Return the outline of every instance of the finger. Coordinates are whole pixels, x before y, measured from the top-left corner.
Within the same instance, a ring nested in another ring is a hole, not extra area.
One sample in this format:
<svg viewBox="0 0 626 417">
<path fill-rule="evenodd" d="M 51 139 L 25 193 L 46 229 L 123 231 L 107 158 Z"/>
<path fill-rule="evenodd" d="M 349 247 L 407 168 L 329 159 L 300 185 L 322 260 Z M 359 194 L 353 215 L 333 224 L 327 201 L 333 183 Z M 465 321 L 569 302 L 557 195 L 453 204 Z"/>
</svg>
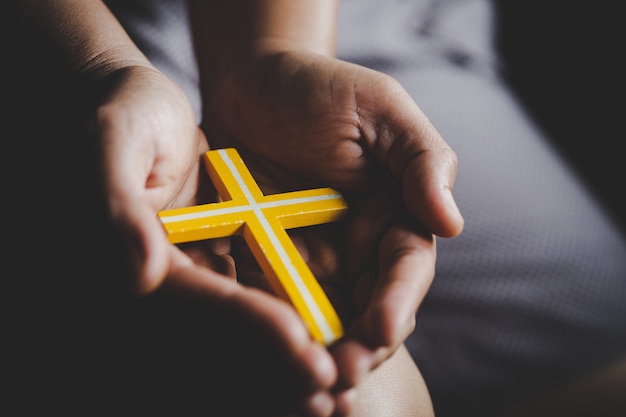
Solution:
<svg viewBox="0 0 626 417">
<path fill-rule="evenodd" d="M 456 175 L 456 156 L 450 148 L 445 147 L 430 150 L 416 154 L 406 162 L 402 179 L 404 200 L 407 208 L 435 234 L 442 237 L 454 237 L 461 233 L 464 224 L 464 220 L 456 204 L 453 194 L 453 185 Z"/>
<path fill-rule="evenodd" d="M 222 275 L 235 278 L 236 273 L 234 260 L 231 255 L 231 243 L 229 238 L 218 238 L 206 240 L 181 243 L 176 245 L 193 261 L 196 266 L 207 268 Z"/>
<path fill-rule="evenodd" d="M 197 267 L 176 248 L 172 246 L 172 261 L 169 274 L 164 284 L 165 289 L 205 303 L 223 311 L 224 317 L 232 317 L 247 323 L 248 328 L 254 329 L 254 334 L 262 335 L 261 343 L 279 353 L 278 358 L 287 366 L 293 370 L 296 380 L 311 393 L 321 389 L 328 389 L 335 383 L 336 369 L 332 358 L 325 347 L 313 340 L 301 319 L 290 305 L 272 295 L 253 288 L 247 288 L 234 281 L 207 269 Z"/>
<path fill-rule="evenodd" d="M 362 318 L 362 324 L 366 339 L 375 347 L 389 347 L 394 351 L 414 329 L 416 313 L 428 290 L 434 277 L 436 256 L 436 242 L 434 236 L 426 232 L 420 231 L 417 227 L 399 223 L 392 226 L 381 242 L 379 257 L 379 273 L 370 302 Z"/>
<path fill-rule="evenodd" d="M 159 204 L 163 204 L 168 193 L 161 189 L 157 190 L 146 189 L 146 182 L 150 175 L 149 171 L 143 171 L 135 166 L 129 158 L 125 157 L 119 158 L 108 153 L 103 161 L 104 197 L 108 204 L 108 214 L 112 224 L 120 234 L 121 244 L 125 247 L 130 269 L 130 289 L 139 294 L 145 294 L 151 292 L 160 285 L 165 277 L 168 266 L 167 248 L 171 245 L 167 240 L 163 227 L 156 214 Z M 159 198 L 155 199 L 155 194 L 161 194 Z"/>
<path fill-rule="evenodd" d="M 119 132 L 114 129 L 105 129 L 101 131 L 103 147 L 102 170 L 104 197 L 107 202 L 110 219 L 122 236 L 122 243 L 126 248 L 130 266 L 130 288 L 141 295 L 153 291 L 162 283 L 168 268 L 166 250 L 169 245 L 161 223 L 156 214 L 159 209 L 163 209 L 167 204 L 175 206 L 193 204 L 199 197 L 198 193 L 210 192 L 210 187 L 199 188 L 207 174 L 199 172 L 201 155 L 207 148 L 206 138 L 200 129 L 196 127 L 190 153 L 176 158 L 161 157 L 158 149 L 143 138 L 138 137 L 125 145 L 120 142 Z"/>
<path fill-rule="evenodd" d="M 374 369 L 387 358 L 391 355 L 392 351 L 389 347 L 372 348 L 353 336 L 353 330 L 352 328 L 350 336 L 341 340 L 335 345 L 331 346 L 331 350 L 339 371 L 337 384 L 335 388 L 340 398 L 343 397 L 342 393 L 347 392 L 359 386 L 369 374 Z"/>
<path fill-rule="evenodd" d="M 123 213 L 116 214 L 112 221 L 120 236 L 120 243 L 125 248 L 124 252 L 129 266 L 129 280 L 130 290 L 138 294 L 146 294 L 155 290 L 164 280 L 168 267 L 168 249 L 170 244 L 166 237 L 161 224 L 151 208 L 138 204 L 130 204 Z"/>
<path fill-rule="evenodd" d="M 368 78 L 368 84 L 356 87 L 360 126 L 366 145 L 390 170 L 398 179 L 402 180 L 405 203 L 410 211 L 415 215 L 434 233 L 440 236 L 451 237 L 459 234 L 463 226 L 463 220 L 452 193 L 457 171 L 457 157 L 422 111 L 403 88 L 391 77 L 377 73 Z"/>
<path fill-rule="evenodd" d="M 326 417 L 331 416 L 336 408 L 336 400 L 333 395 L 327 391 L 321 390 L 304 398 L 301 403 L 302 404 L 299 408 L 299 412 L 296 416 L 303 417 Z"/>
<path fill-rule="evenodd" d="M 353 322 L 348 330 L 346 338 L 333 347 L 332 351 L 339 369 L 339 383 L 341 387 L 350 388 L 357 386 L 369 372 L 376 368 L 397 349 L 414 329 L 416 313 L 428 290 L 434 276 L 435 256 L 435 238 L 430 234 L 398 223 L 392 226 L 381 242 L 378 277 L 365 311 Z M 364 275 L 372 274 L 372 271 L 365 271 Z M 361 278 L 368 281 L 367 275 Z"/>
</svg>

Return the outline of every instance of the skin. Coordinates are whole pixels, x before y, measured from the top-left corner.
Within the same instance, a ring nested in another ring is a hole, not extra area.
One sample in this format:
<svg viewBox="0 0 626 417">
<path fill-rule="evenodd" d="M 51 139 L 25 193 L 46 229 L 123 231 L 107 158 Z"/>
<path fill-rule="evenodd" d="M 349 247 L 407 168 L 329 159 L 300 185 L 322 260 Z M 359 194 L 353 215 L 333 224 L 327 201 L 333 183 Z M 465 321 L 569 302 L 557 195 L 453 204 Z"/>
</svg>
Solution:
<svg viewBox="0 0 626 417">
<path fill-rule="evenodd" d="M 340 386 L 354 387 L 397 349 L 414 328 L 414 316 L 434 276 L 435 244 L 432 234 L 451 238 L 461 232 L 463 222 L 451 194 L 456 168 L 456 156 L 416 104 L 397 82 L 384 74 L 334 58 L 336 2 L 279 1 L 190 2 L 200 73 L 209 75 L 201 80 L 204 106 L 203 125 L 211 143 L 219 147 L 235 146 L 267 193 L 327 185 L 340 189 L 349 199 L 351 217 L 341 230 L 330 230 L 328 237 L 312 231 L 292 231 L 292 237 L 304 239 L 302 252 L 310 255 L 309 262 L 317 278 L 328 286 L 352 288 L 349 300 L 333 300 L 334 306 L 346 306 L 344 322 L 350 323 L 347 337 L 331 348 L 338 365 Z M 346 261 L 338 268 L 331 268 L 329 259 Z M 310 250 L 311 240 L 317 249 Z"/>
<path fill-rule="evenodd" d="M 140 296 L 166 292 L 216 306 L 226 317 L 235 314 L 253 324 L 263 336 L 254 343 L 255 349 L 267 349 L 293 377 L 289 387 L 299 393 L 291 399 L 275 398 L 276 414 L 293 413 L 304 416 L 366 416 L 377 408 L 364 405 L 364 400 L 396 398 L 397 402 L 383 409 L 404 410 L 402 415 L 429 415 L 432 411 L 426 387 L 402 343 L 414 328 L 415 314 L 434 277 L 436 236 L 453 237 L 460 233 L 464 223 L 452 196 L 457 163 L 455 154 L 400 85 L 390 77 L 334 58 L 335 1 L 294 1 L 191 2 L 195 38 L 200 68 L 204 108 L 202 127 L 196 121 L 192 107 L 179 87 L 153 67 L 102 3 L 94 0 L 60 0 L 53 2 L 23 0 L 19 3 L 28 20 L 43 33 L 93 108 L 87 121 L 91 138 L 97 146 L 101 186 L 111 225 L 123 236 L 129 260 L 128 288 Z M 236 146 L 266 194 L 320 185 L 338 188 L 349 199 L 350 215 L 346 222 L 291 233 L 302 254 L 338 309 L 347 328 L 346 336 L 328 348 L 313 341 L 292 307 L 265 290 L 263 276 L 240 241 L 223 239 L 182 246 L 169 245 L 156 214 L 160 210 L 216 200 L 200 160 L 209 147 Z"/>
</svg>

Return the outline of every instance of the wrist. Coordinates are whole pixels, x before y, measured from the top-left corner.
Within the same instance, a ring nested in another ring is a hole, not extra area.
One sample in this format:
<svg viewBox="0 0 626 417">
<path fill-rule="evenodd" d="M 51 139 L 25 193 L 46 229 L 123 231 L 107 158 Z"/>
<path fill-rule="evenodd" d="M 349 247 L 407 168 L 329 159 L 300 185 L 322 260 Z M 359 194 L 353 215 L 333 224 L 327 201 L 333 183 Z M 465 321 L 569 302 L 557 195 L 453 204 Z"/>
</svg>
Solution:
<svg viewBox="0 0 626 417">
<path fill-rule="evenodd" d="M 150 70 L 157 71 L 154 67 L 141 52 L 134 47 L 127 47 L 111 48 L 99 51 L 88 58 L 77 60 L 72 70 L 75 77 L 81 84 L 96 84 L 116 73 L 135 68 L 144 68 Z"/>
<path fill-rule="evenodd" d="M 338 4 L 338 0 L 242 0 L 235 2 L 228 0 L 220 0 L 206 1 L 198 0 L 190 2 L 190 14 L 203 90 L 206 92 L 222 86 L 223 81 L 231 80 L 253 68 L 258 68 L 260 62 L 268 62 L 270 57 L 283 55 L 287 53 L 310 53 L 328 56 L 335 56 L 336 19 Z"/>
</svg>

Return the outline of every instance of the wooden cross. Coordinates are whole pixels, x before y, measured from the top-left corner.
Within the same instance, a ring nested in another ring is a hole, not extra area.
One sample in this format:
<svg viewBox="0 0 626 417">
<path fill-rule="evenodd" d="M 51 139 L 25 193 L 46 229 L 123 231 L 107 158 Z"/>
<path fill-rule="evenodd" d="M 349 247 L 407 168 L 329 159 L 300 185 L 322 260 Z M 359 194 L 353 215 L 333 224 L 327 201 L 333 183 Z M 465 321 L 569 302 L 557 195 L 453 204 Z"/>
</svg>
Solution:
<svg viewBox="0 0 626 417">
<path fill-rule="evenodd" d="M 178 243 L 242 234 L 276 294 L 292 304 L 307 326 L 312 337 L 321 343 L 328 345 L 343 335 L 343 327 L 331 303 L 287 234 L 286 229 L 320 224 L 339 220 L 347 211 L 347 204 L 339 193 L 329 188 L 324 188 L 269 195 L 263 194 L 236 150 L 232 148 L 207 151 L 205 155 L 205 165 L 210 177 L 223 201 L 184 208 L 165 210 L 158 213 L 171 243 Z"/>
</svg>

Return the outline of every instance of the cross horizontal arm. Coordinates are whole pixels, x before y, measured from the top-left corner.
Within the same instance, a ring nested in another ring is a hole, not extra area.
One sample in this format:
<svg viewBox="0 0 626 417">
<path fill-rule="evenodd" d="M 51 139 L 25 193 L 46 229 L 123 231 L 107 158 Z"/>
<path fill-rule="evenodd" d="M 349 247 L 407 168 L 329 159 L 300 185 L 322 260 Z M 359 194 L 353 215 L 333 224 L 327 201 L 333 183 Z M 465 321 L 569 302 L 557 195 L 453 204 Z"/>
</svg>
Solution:
<svg viewBox="0 0 626 417">
<path fill-rule="evenodd" d="M 285 229 L 321 224 L 340 220 L 347 211 L 347 204 L 339 193 L 329 187 L 264 196 L 235 148 L 207 151 L 205 159 L 207 170 L 220 196 L 224 201 L 184 208 L 165 210 L 158 213 L 171 243 L 178 243 L 243 234 L 244 238 L 269 281 L 276 294 L 291 303 L 307 325 L 313 338 L 324 344 L 328 344 L 341 337 L 343 333 L 341 322 L 329 300 L 288 235 Z"/>
</svg>

